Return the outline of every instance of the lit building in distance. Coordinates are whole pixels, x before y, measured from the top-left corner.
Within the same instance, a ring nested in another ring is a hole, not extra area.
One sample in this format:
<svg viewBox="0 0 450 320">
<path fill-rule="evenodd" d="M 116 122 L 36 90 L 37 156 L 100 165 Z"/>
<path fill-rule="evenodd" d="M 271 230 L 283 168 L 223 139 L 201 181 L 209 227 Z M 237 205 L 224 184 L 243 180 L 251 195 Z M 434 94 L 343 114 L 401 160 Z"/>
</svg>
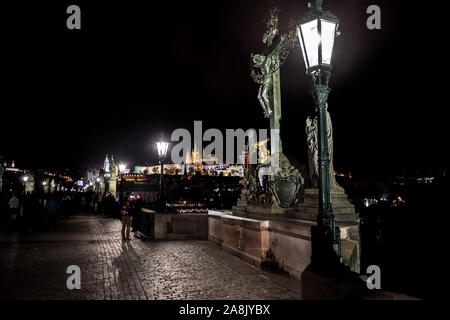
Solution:
<svg viewBox="0 0 450 320">
<path fill-rule="evenodd" d="M 164 164 L 164 174 L 175 175 L 181 174 L 190 175 L 197 174 L 217 176 L 219 175 L 228 176 L 237 176 L 244 177 L 244 172 L 243 165 L 239 164 L 217 164 L 218 160 L 213 153 L 209 158 L 201 157 L 201 154 L 195 146 L 191 154 L 187 154 L 185 162 L 180 164 Z M 149 174 L 160 174 L 160 165 L 148 165 L 144 166 L 134 166 L 134 173 Z M 204 149 L 202 153 L 204 154 Z"/>
</svg>

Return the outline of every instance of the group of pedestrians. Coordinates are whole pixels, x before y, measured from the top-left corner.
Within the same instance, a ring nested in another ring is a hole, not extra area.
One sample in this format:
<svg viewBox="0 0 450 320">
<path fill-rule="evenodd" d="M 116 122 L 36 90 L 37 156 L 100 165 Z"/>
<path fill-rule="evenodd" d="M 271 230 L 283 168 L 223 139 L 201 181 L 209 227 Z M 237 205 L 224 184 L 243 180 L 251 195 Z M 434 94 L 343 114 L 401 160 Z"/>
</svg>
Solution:
<svg viewBox="0 0 450 320">
<path fill-rule="evenodd" d="M 8 195 L 2 195 L 2 201 L 3 199 L 1 214 L 2 212 L 2 219 L 10 230 L 23 230 L 31 232 L 39 228 L 43 216 L 46 216 L 49 228 L 52 232 L 55 228 L 56 222 L 56 216 L 61 210 L 68 218 L 71 208 L 71 197 L 66 195 L 60 194 L 41 195 L 34 193 L 25 193 L 21 195 L 12 194 L 8 200 Z"/>
<path fill-rule="evenodd" d="M 0 211 L 2 218 L 0 222 L 4 222 L 8 229 L 14 231 L 26 231 L 31 232 L 40 228 L 45 223 L 52 232 L 56 227 L 56 219 L 57 215 L 61 215 L 67 218 L 74 212 L 81 212 L 103 214 L 116 218 L 119 213 L 122 223 L 121 233 L 123 241 L 130 240 L 130 232 L 134 232 L 134 237 L 138 238 L 137 233 L 140 229 L 142 224 L 142 216 L 143 200 L 140 194 L 135 195 L 128 193 L 120 201 L 116 201 L 115 197 L 110 193 L 102 194 L 77 194 L 68 192 L 64 193 L 60 192 L 51 194 L 39 194 L 33 193 L 24 194 L 0 194 Z"/>
<path fill-rule="evenodd" d="M 80 201 L 81 211 L 88 213 L 105 214 L 109 216 L 113 216 L 116 209 L 116 200 L 114 196 L 109 192 L 104 194 L 91 191 L 89 192 L 85 192 L 80 195 Z"/>
</svg>

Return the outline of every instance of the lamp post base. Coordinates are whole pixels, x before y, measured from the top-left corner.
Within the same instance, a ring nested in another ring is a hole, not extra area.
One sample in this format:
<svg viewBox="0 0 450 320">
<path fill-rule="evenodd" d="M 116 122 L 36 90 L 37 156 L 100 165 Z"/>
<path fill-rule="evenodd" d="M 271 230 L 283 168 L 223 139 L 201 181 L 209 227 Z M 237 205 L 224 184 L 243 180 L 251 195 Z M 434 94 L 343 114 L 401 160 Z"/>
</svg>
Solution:
<svg viewBox="0 0 450 320">
<path fill-rule="evenodd" d="M 318 273 L 329 275 L 338 275 L 349 271 L 342 262 L 342 258 L 339 251 L 338 246 L 339 245 L 333 237 L 333 233 L 327 231 L 324 227 L 314 226 L 311 229 L 311 241 L 312 247 L 311 264 L 311 268 Z M 338 229 L 335 233 L 338 235 L 340 234 L 339 227 L 334 227 Z"/>
<path fill-rule="evenodd" d="M 311 229 L 312 252 L 310 265 L 303 271 L 301 276 L 302 294 L 302 299 L 307 300 L 359 300 L 368 295 L 367 286 L 357 273 L 351 272 L 349 268 L 342 263 L 342 258 L 339 253 L 337 239 L 333 239 L 333 233 L 324 227 L 314 226 Z M 340 232 L 336 230 L 335 234 L 339 236 Z"/>
<path fill-rule="evenodd" d="M 301 279 L 301 292 L 302 300 L 359 300 L 369 295 L 366 283 L 360 278 L 358 274 L 348 271 L 343 270 L 341 273 L 335 274 L 325 274 L 318 272 L 311 264 L 302 272 Z"/>
</svg>

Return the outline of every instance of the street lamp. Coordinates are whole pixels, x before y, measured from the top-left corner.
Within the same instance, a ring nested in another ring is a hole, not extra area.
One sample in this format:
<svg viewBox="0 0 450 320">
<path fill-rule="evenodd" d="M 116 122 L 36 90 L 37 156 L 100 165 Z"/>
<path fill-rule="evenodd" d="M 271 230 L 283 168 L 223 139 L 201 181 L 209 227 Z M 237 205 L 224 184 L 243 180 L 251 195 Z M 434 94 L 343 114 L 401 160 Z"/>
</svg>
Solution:
<svg viewBox="0 0 450 320">
<path fill-rule="evenodd" d="M 323 0 L 311 0 L 310 4 L 311 10 L 305 17 L 300 20 L 297 26 L 297 33 L 302 51 L 302 53 L 306 68 L 306 73 L 312 75 L 320 73 L 324 76 L 329 77 L 331 69 L 331 61 L 334 42 L 334 38 L 339 34 L 338 30 L 339 22 L 338 18 L 328 11 L 324 12 L 322 8 Z"/>
<path fill-rule="evenodd" d="M 29 178 L 27 175 L 24 175 L 23 178 L 24 193 L 26 194 L 27 186 L 26 187 L 27 183 L 27 182 Z"/>
<path fill-rule="evenodd" d="M 162 212 L 164 212 L 165 206 L 164 207 L 163 192 L 163 173 L 164 161 L 166 157 L 168 149 L 169 143 L 164 141 L 163 137 L 161 137 L 161 139 L 157 144 L 158 156 L 160 164 L 160 196 L 161 208 Z"/>
<path fill-rule="evenodd" d="M 342 261 L 341 254 L 340 229 L 335 224 L 335 220 L 332 211 L 330 185 L 330 162 L 328 146 L 326 111 L 326 103 L 330 89 L 328 85 L 332 67 L 331 63 L 334 39 L 338 34 L 339 19 L 331 13 L 322 9 L 323 0 L 310 0 L 310 12 L 300 20 L 297 26 L 297 33 L 301 48 L 307 74 L 312 77 L 312 91 L 318 113 L 319 130 L 318 134 L 319 146 L 319 212 L 317 218 L 317 225 L 311 229 L 312 243 L 312 253 L 311 260 L 312 266 L 318 270 L 327 271 L 337 270 L 336 266 L 341 266 Z"/>
</svg>

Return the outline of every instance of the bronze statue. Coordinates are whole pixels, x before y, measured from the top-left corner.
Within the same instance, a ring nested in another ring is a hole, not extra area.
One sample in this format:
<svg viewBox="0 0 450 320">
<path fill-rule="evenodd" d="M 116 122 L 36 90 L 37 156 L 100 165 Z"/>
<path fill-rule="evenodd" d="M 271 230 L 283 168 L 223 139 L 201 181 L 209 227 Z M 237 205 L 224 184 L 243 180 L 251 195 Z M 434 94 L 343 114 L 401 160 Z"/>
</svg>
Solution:
<svg viewBox="0 0 450 320">
<path fill-rule="evenodd" d="M 270 55 L 266 57 L 266 56 L 259 54 L 251 54 L 253 64 L 252 75 L 254 81 L 260 85 L 257 96 L 266 118 L 269 118 L 273 111 L 272 95 L 273 89 L 273 73 L 279 69 L 279 61 L 278 56 Z M 259 72 L 254 70 L 259 68 Z"/>
<path fill-rule="evenodd" d="M 270 129 L 274 129 L 280 132 L 281 106 L 280 68 L 288 56 L 290 48 L 294 47 L 298 41 L 296 36 L 294 23 L 290 23 L 289 27 L 290 31 L 286 34 L 279 35 L 278 24 L 278 15 L 281 10 L 275 8 L 270 9 L 265 21 L 266 23 L 266 31 L 263 36 L 263 41 L 267 46 L 264 52 L 259 54 L 251 54 L 251 75 L 255 83 L 259 84 L 257 98 L 263 110 L 264 117 L 269 118 L 270 124 Z M 282 153 L 282 142 L 279 138 L 277 145 L 277 152 Z"/>
<path fill-rule="evenodd" d="M 263 43 L 267 44 L 269 46 L 273 45 L 272 44 L 273 39 L 278 35 L 278 15 L 281 11 L 281 10 L 275 7 L 271 9 L 270 9 L 268 14 L 266 18 L 266 22 L 267 30 L 264 34 L 263 37 Z"/>
</svg>

